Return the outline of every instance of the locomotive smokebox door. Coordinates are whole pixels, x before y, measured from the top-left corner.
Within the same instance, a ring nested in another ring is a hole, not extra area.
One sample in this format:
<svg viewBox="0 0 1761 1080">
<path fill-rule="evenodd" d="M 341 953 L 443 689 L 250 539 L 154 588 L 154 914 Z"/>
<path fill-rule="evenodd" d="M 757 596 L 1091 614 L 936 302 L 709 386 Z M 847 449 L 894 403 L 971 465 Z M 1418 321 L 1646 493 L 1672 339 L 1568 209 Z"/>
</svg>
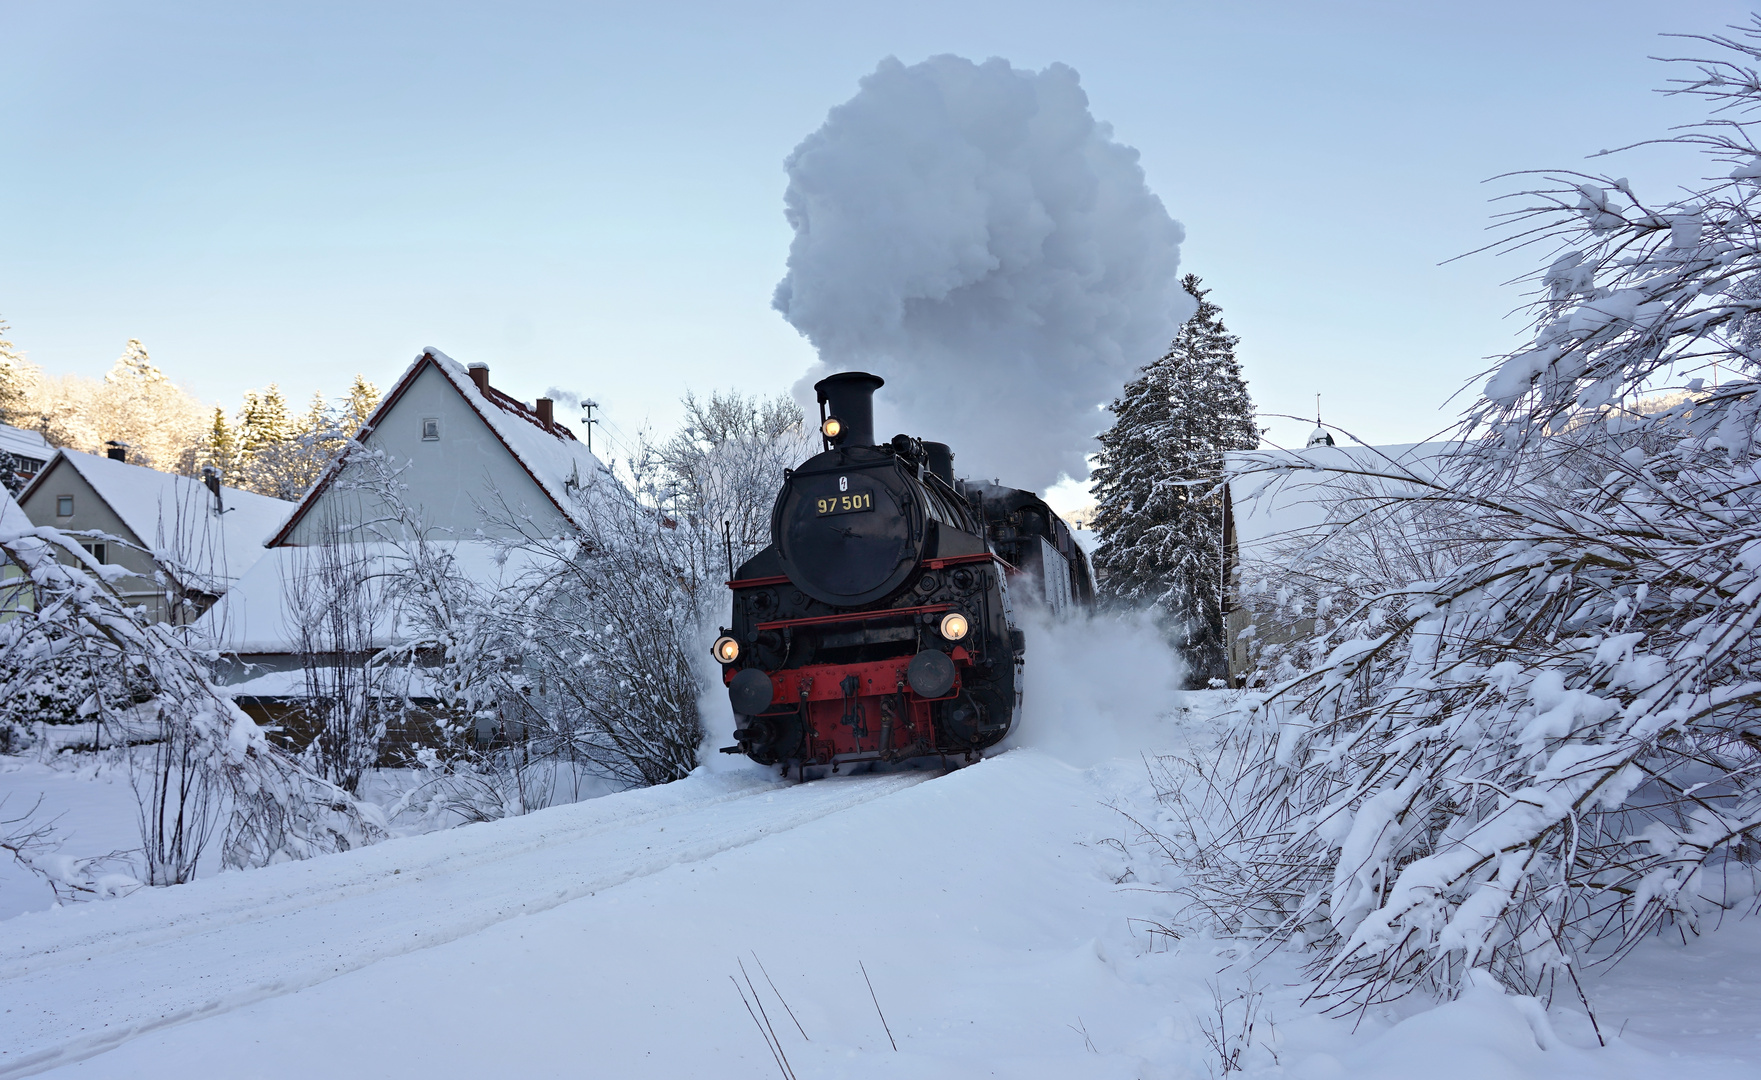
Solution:
<svg viewBox="0 0 1761 1080">
<path fill-rule="evenodd" d="M 759 714 L 769 708 L 774 699 L 774 687 L 769 675 L 755 668 L 747 668 L 738 672 L 728 684 L 730 702 L 735 713 L 747 716 Z"/>
<path fill-rule="evenodd" d="M 944 697 L 954 686 L 956 672 L 954 663 L 947 654 L 933 648 L 918 652 L 908 666 L 907 679 L 913 691 L 923 698 L 934 699 Z"/>
</svg>

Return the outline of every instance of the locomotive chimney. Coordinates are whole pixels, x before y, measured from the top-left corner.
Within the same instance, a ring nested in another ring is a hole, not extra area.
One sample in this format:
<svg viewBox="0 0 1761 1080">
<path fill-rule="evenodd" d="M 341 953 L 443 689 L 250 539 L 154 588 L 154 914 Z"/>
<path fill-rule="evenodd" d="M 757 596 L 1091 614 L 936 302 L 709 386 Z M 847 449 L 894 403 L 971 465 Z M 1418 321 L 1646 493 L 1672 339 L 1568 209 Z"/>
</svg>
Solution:
<svg viewBox="0 0 1761 1080">
<path fill-rule="evenodd" d="M 814 385 L 827 420 L 835 419 L 838 423 L 837 434 L 826 436 L 833 446 L 851 445 L 874 446 L 873 393 L 884 384 L 883 378 L 864 372 L 844 372 L 829 376 Z M 822 423 L 822 434 L 826 434 L 826 427 Z"/>
<path fill-rule="evenodd" d="M 939 442 L 925 441 L 923 445 L 926 452 L 927 464 L 930 471 L 950 486 L 954 486 L 953 463 L 953 453 L 949 445 Z"/>
</svg>

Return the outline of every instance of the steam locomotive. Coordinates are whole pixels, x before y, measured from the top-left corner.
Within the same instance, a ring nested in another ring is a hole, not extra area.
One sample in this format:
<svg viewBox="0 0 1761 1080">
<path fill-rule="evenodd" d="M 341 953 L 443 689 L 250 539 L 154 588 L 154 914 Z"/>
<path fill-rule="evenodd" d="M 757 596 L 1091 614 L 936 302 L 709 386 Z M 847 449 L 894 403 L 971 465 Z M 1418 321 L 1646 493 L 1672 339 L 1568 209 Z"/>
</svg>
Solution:
<svg viewBox="0 0 1761 1080">
<path fill-rule="evenodd" d="M 807 770 L 932 756 L 972 758 L 1009 734 L 1020 708 L 1025 637 L 1015 620 L 1015 604 L 1040 603 L 1059 613 L 1093 603 L 1089 563 L 1064 522 L 1033 492 L 955 479 L 950 446 L 903 435 L 877 445 L 873 428 L 873 395 L 884 380 L 866 372 L 832 374 L 817 384 L 824 451 L 786 473 L 772 511 L 771 543 L 732 574 L 732 622 L 713 645 L 737 720 L 737 745 L 721 748 L 769 765 Z"/>
</svg>

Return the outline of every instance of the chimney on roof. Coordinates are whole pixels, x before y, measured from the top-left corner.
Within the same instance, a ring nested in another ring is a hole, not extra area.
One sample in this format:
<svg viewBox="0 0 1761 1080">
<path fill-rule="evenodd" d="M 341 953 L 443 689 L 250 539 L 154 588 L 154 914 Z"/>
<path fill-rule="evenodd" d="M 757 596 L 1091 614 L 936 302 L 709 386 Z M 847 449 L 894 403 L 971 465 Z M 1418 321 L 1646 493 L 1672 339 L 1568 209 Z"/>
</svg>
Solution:
<svg viewBox="0 0 1761 1080">
<path fill-rule="evenodd" d="M 487 395 L 489 391 L 489 372 L 487 363 L 476 362 L 468 365 L 468 374 L 480 392 Z"/>
<path fill-rule="evenodd" d="M 536 416 L 546 431 L 554 431 L 554 401 L 547 397 L 541 397 L 536 400 Z"/>
<path fill-rule="evenodd" d="M 222 487 L 220 471 L 215 467 L 210 465 L 202 467 L 201 476 L 203 483 L 212 493 L 214 500 L 214 508 L 217 515 L 224 514 L 225 510 L 223 503 L 221 491 Z"/>
<path fill-rule="evenodd" d="M 106 441 L 106 456 L 111 460 L 126 462 L 127 458 L 128 444 L 116 440 Z"/>
</svg>

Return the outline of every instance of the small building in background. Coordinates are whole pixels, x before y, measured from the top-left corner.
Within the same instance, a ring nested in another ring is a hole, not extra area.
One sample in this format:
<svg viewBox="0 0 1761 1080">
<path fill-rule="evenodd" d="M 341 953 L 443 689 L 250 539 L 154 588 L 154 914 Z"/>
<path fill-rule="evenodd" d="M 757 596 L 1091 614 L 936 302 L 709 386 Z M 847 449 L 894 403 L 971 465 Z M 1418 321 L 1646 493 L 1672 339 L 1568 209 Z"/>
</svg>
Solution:
<svg viewBox="0 0 1761 1080">
<path fill-rule="evenodd" d="M 87 534 L 79 540 L 99 563 L 124 567 L 129 573 L 112 583 L 125 600 L 146 610 L 150 620 L 186 624 L 195 621 L 265 554 L 264 541 L 281 526 L 296 504 L 185 476 L 167 473 L 122 461 L 123 450 L 115 449 L 106 457 L 57 449 L 17 499 L 32 524 Z"/>
<path fill-rule="evenodd" d="M 1420 540 L 1440 525 L 1425 518 L 1421 498 L 1429 486 L 1447 480 L 1450 455 L 1461 448 L 1459 443 L 1439 442 L 1377 446 L 1337 446 L 1326 429 L 1318 426 L 1303 450 L 1266 449 L 1228 453 L 1225 464 L 1232 478 L 1225 487 L 1225 580 L 1224 617 L 1229 683 L 1236 687 L 1277 680 L 1279 673 L 1266 663 L 1292 644 L 1310 638 L 1320 615 L 1342 616 L 1345 612 L 1318 612 L 1310 596 L 1335 585 L 1331 555 L 1345 554 L 1360 564 L 1380 566 L 1380 584 L 1428 576 L 1412 559 L 1429 548 Z"/>
<path fill-rule="evenodd" d="M 56 451 L 39 432 L 0 424 L 0 482 L 15 495 L 42 471 Z"/>
</svg>

